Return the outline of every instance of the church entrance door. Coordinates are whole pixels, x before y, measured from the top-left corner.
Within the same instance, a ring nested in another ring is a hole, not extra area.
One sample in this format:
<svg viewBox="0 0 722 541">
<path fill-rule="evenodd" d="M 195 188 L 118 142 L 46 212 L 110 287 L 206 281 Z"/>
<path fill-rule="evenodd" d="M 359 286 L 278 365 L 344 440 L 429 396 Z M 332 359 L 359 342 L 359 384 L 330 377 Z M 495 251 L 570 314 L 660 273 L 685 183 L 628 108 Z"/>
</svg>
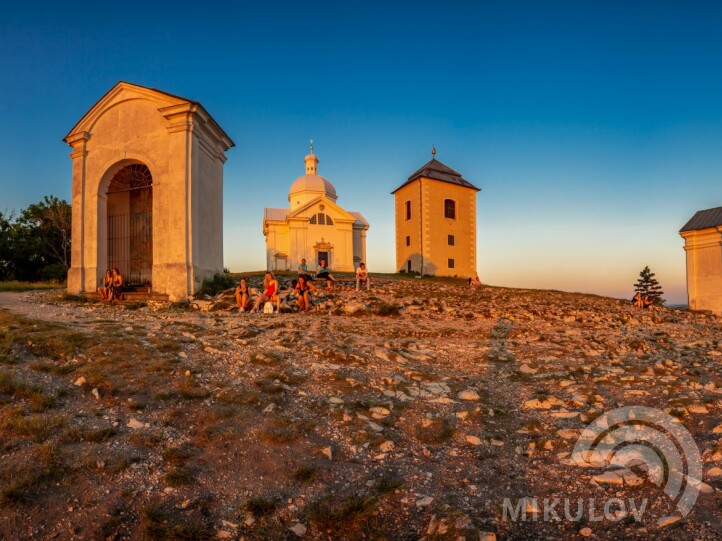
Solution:
<svg viewBox="0 0 722 541">
<path fill-rule="evenodd" d="M 127 285 L 131 287 L 151 287 L 153 255 L 152 218 L 152 178 L 149 168 L 143 164 L 132 164 L 122 168 L 109 183 L 107 195 L 107 269 L 118 268 L 123 276 Z"/>
<path fill-rule="evenodd" d="M 316 253 L 318 254 L 317 263 L 317 264 L 320 269 L 321 263 L 319 263 L 323 260 L 326 261 L 327 266 L 330 268 L 330 263 L 328 255 L 329 253 L 325 251 L 320 251 Z"/>
</svg>

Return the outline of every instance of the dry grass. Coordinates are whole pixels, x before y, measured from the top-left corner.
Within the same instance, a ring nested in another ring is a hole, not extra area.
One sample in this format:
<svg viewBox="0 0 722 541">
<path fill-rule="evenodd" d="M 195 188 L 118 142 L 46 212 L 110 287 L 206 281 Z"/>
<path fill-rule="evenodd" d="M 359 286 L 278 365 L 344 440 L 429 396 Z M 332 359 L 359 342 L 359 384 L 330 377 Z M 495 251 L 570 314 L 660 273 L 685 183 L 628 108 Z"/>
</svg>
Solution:
<svg viewBox="0 0 722 541">
<path fill-rule="evenodd" d="M 419 441 L 426 444 L 439 444 L 444 442 L 453 436 L 455 430 L 453 425 L 446 419 L 437 419 L 432 421 L 428 426 L 419 425 L 416 429 L 416 436 Z"/>
<path fill-rule="evenodd" d="M 379 504 L 378 496 L 367 494 L 348 495 L 340 497 L 328 494 L 324 495 L 310 503 L 307 511 L 309 519 L 321 530 L 344 530 L 352 527 L 356 523 L 366 518 Z"/>
</svg>

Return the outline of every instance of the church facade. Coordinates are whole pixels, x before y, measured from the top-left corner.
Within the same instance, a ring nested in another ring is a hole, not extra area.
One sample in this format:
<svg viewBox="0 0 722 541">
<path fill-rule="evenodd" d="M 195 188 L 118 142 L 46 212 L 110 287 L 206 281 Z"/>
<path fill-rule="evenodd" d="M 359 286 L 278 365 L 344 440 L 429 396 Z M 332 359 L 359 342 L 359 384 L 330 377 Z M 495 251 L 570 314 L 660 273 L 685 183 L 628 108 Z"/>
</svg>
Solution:
<svg viewBox="0 0 722 541">
<path fill-rule="evenodd" d="M 471 277 L 476 276 L 476 194 L 481 190 L 463 178 L 461 174 L 435 159 L 435 150 L 432 150 L 432 159 L 415 172 L 400 186 L 392 192 L 395 199 L 396 247 L 396 269 L 401 272 L 411 272 L 423 275 Z"/>
<path fill-rule="evenodd" d="M 318 157 L 312 151 L 305 158 L 305 174 L 294 181 L 290 188 L 288 196 L 289 206 L 285 208 L 264 208 L 263 231 L 266 241 L 266 266 L 268 270 L 279 271 L 295 270 L 302 259 L 306 259 L 309 271 L 317 270 L 320 260 L 325 260 L 332 270 L 343 272 L 353 272 L 362 261 L 366 262 L 366 233 L 370 225 L 360 213 L 346 210 L 337 204 L 337 194 L 334 185 L 327 179 L 317 174 Z"/>
<path fill-rule="evenodd" d="M 710 311 L 718 315 L 722 315 L 722 206 L 697 212 L 680 231 L 685 243 L 687 278 L 688 306 L 690 310 L 701 310 Z"/>
</svg>

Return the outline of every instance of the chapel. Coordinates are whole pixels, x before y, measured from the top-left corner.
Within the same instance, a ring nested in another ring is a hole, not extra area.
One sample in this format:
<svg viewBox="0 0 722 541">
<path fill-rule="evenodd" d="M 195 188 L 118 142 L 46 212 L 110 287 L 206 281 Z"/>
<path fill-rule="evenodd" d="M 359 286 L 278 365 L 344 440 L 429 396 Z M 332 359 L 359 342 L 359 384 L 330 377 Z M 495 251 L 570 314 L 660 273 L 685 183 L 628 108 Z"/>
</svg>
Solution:
<svg viewBox="0 0 722 541">
<path fill-rule="evenodd" d="M 703 310 L 722 315 L 722 206 L 699 211 L 687 222 L 680 232 L 685 242 L 687 278 L 688 304 L 690 310 Z"/>
<path fill-rule="evenodd" d="M 203 280 L 223 271 L 223 168 L 228 150 L 235 144 L 199 102 L 159 90 L 121 81 L 114 86 L 81 118 L 63 140 L 72 148 L 72 236 L 71 261 L 67 283 L 68 293 L 95 293 L 107 269 L 117 268 L 124 277 L 126 290 L 139 290 L 175 301 L 193 295 L 201 288 Z"/>
<path fill-rule="evenodd" d="M 306 259 L 309 271 L 316 271 L 320 261 L 324 259 L 330 269 L 342 272 L 353 272 L 360 263 L 366 261 L 366 233 L 370 225 L 360 213 L 344 209 L 337 202 L 338 197 L 334 185 L 327 179 L 317 173 L 318 158 L 311 145 L 310 152 L 305 158 L 305 174 L 297 178 L 291 185 L 288 196 L 289 206 L 285 208 L 264 208 L 263 231 L 266 241 L 266 268 L 275 271 L 295 270 L 302 259 Z"/>
</svg>

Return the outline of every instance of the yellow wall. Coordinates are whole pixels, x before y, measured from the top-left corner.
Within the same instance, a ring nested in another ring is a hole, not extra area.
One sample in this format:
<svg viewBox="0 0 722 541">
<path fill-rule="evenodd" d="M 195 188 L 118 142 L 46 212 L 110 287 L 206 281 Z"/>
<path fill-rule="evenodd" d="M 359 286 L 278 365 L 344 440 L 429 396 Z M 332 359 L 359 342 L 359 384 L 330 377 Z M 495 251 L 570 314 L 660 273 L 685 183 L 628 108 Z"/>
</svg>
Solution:
<svg viewBox="0 0 722 541">
<path fill-rule="evenodd" d="M 423 273 L 440 276 L 451 276 L 468 277 L 476 275 L 476 190 L 426 178 L 421 178 L 395 192 L 396 234 L 396 270 L 406 270 L 408 259 L 412 262 L 411 271 L 421 272 L 421 254 L 423 254 Z M 456 203 L 456 219 L 448 219 L 444 217 L 444 199 L 453 199 Z M 412 201 L 412 220 L 406 220 L 405 207 L 406 201 Z M 448 246 L 448 235 L 454 235 L 454 246 Z M 448 267 L 448 258 L 454 259 L 454 269 Z M 410 246 L 406 246 L 406 235 L 410 236 Z"/>
<path fill-rule="evenodd" d="M 396 251 L 396 271 L 407 270 L 407 262 L 410 258 L 412 263 L 411 270 L 415 272 L 420 272 L 421 266 L 421 233 L 419 217 L 420 199 L 419 183 L 418 181 L 405 186 L 395 193 Z M 411 220 L 406 220 L 405 205 L 406 200 L 411 200 L 412 209 Z M 410 236 L 410 246 L 406 246 L 406 236 Z"/>
</svg>

